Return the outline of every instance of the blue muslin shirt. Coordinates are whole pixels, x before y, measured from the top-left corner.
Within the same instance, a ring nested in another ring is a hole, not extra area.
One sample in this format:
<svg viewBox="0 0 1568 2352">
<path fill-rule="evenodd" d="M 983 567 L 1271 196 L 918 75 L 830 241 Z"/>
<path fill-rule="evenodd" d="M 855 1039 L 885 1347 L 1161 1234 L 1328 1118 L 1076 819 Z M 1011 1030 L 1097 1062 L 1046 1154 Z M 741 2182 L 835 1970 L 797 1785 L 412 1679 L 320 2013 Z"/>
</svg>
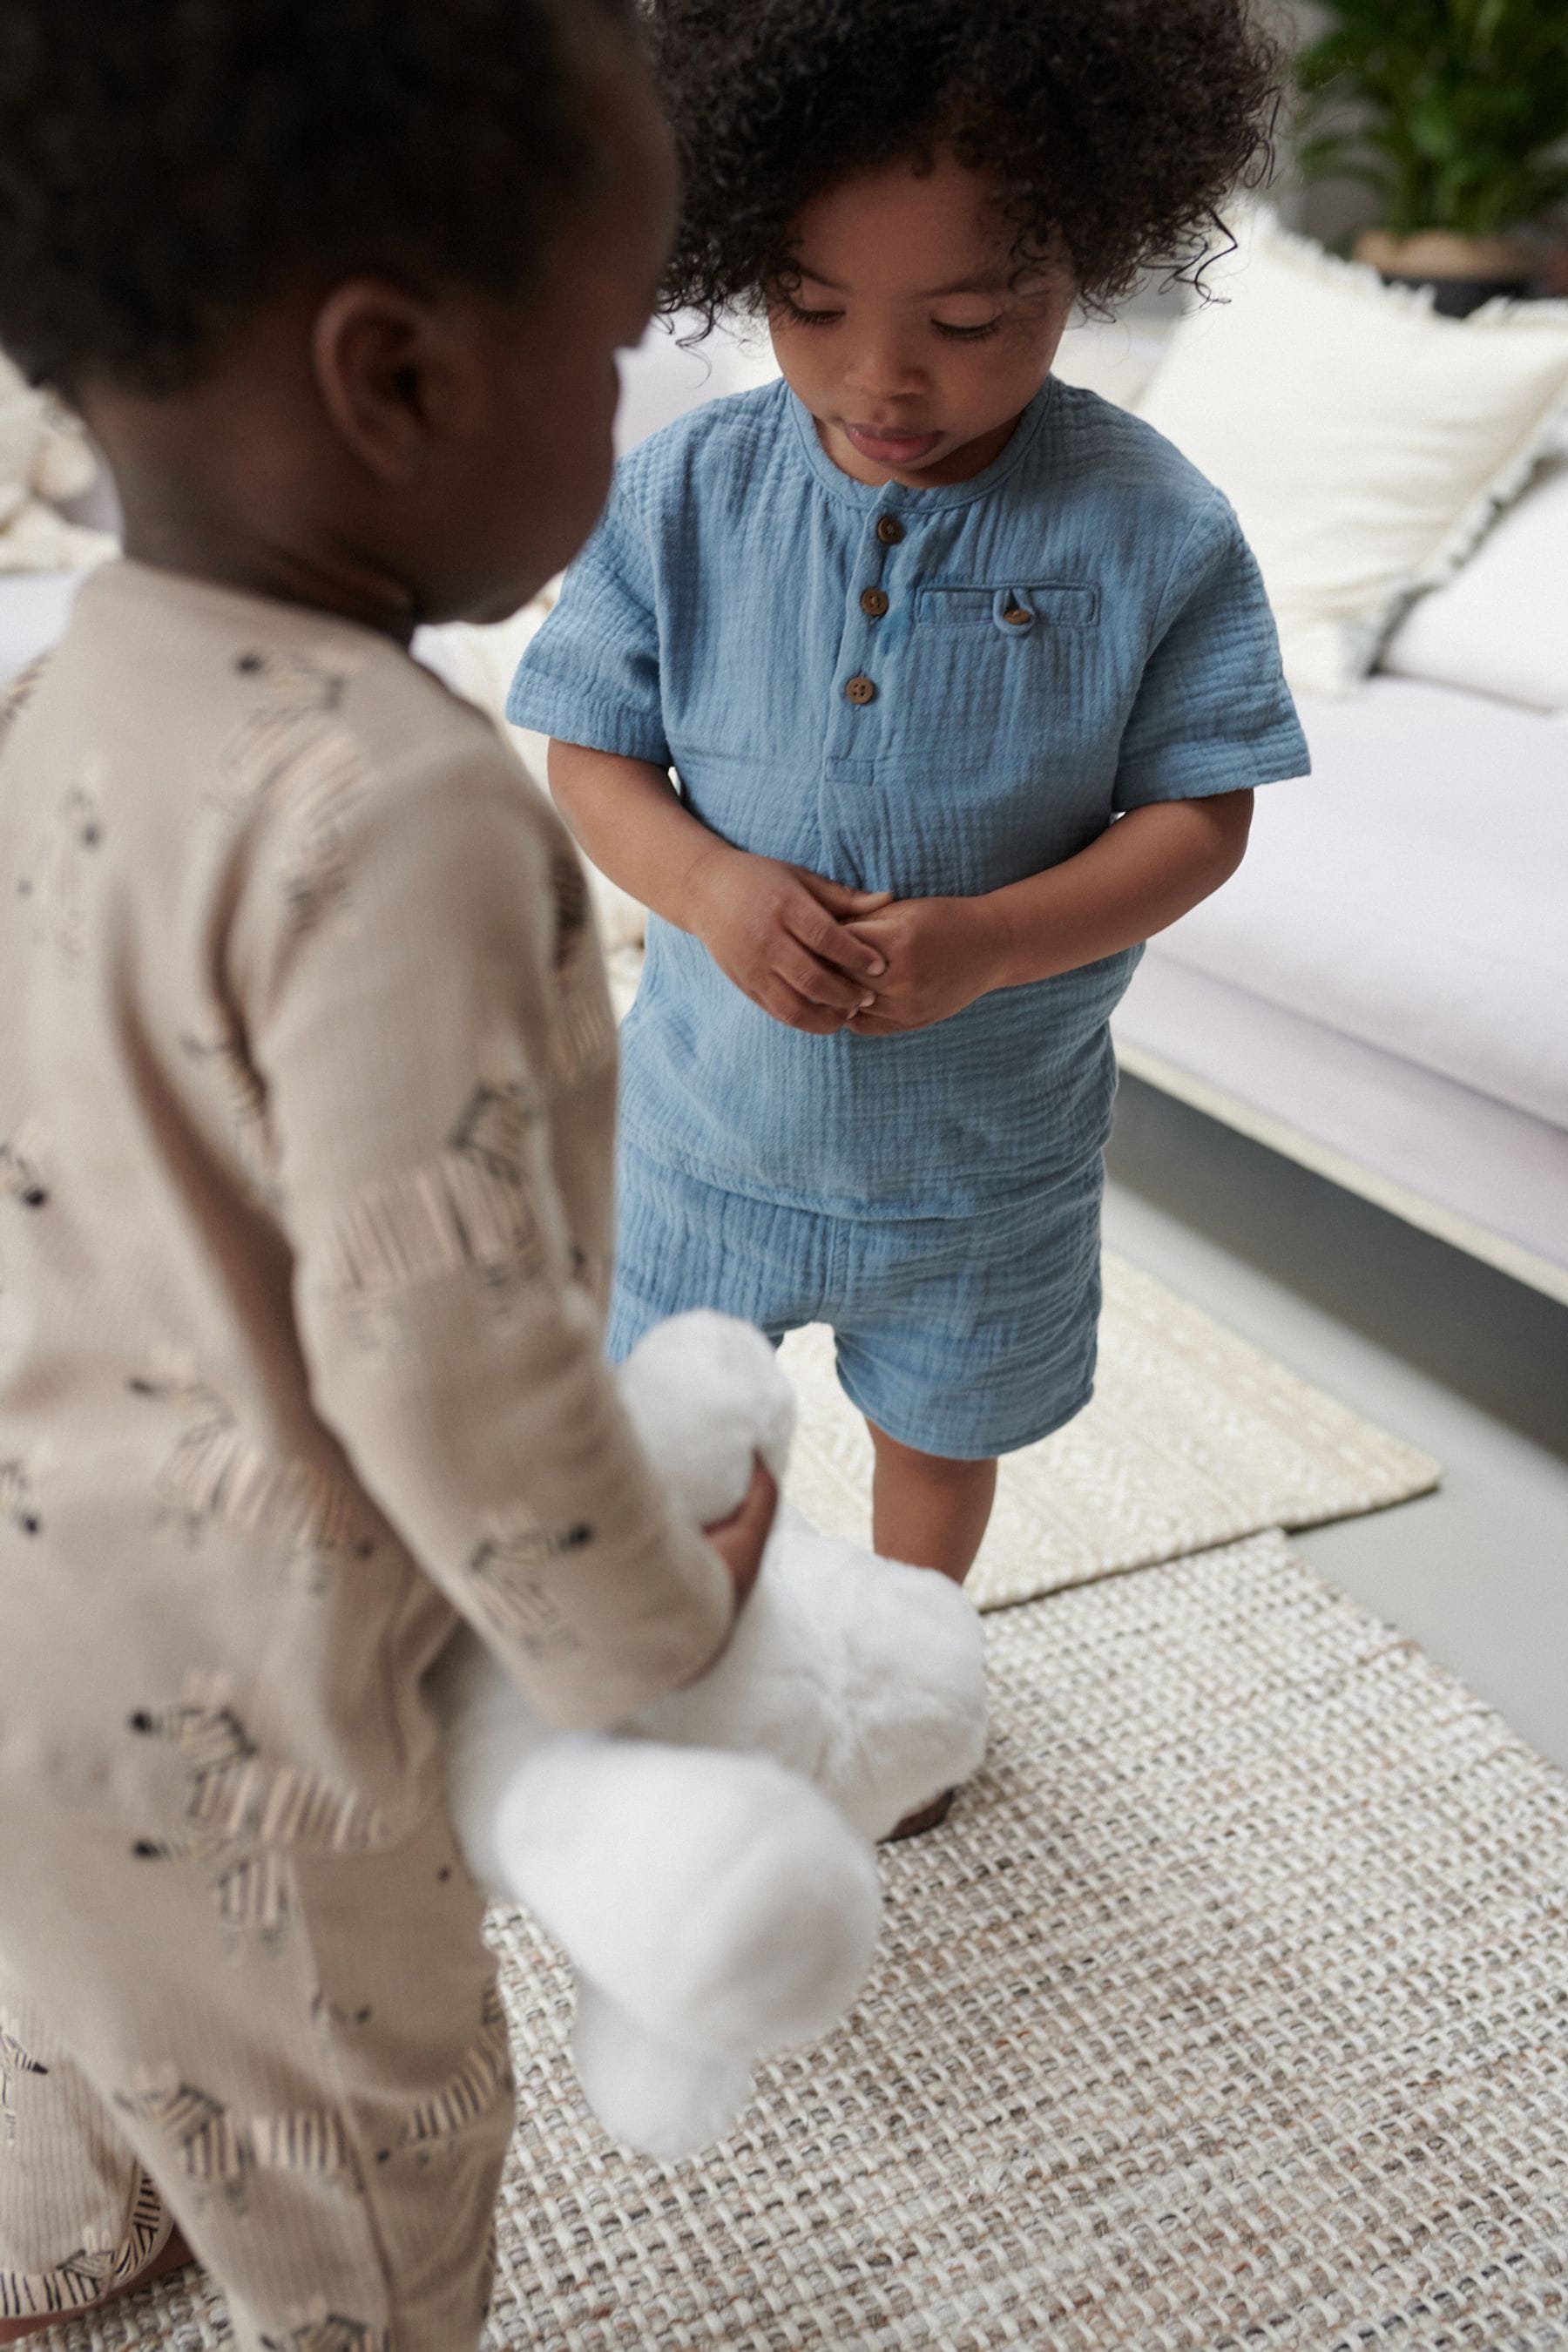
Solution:
<svg viewBox="0 0 1568 2352">
<path fill-rule="evenodd" d="M 565 740 L 673 768 L 690 811 L 731 844 L 899 898 L 984 893 L 1071 858 L 1122 813 L 1156 801 L 1226 792 L 1305 772 L 1309 762 L 1257 567 L 1226 499 L 1152 429 L 1092 394 L 1048 378 L 996 461 L 971 480 L 934 488 L 862 485 L 832 464 L 807 412 L 782 381 L 698 408 L 622 460 L 606 512 L 520 667 L 509 705 L 512 720 Z M 647 1163 L 777 1206 L 861 1220 L 975 1216 L 1069 1180 L 1100 1151 L 1115 1083 L 1108 1022 L 1140 950 L 986 996 L 941 1024 L 885 1039 L 809 1035 L 776 1023 L 724 978 L 700 940 L 651 918 L 645 979 L 625 1030 L 621 1117 L 626 1147 Z"/>
</svg>

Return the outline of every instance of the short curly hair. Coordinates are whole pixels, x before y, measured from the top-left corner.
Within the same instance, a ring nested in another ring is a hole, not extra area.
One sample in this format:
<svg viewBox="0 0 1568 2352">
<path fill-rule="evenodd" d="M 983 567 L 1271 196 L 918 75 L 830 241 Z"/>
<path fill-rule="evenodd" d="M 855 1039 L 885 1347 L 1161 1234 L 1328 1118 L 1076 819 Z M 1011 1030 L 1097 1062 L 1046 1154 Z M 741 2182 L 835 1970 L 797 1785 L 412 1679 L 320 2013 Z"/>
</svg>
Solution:
<svg viewBox="0 0 1568 2352">
<path fill-rule="evenodd" d="M 372 268 L 417 282 L 461 282 L 503 295 L 525 292 L 558 218 L 591 184 L 597 167 L 566 45 L 572 0 L 4 0 L 0 9 L 0 340 L 31 375 L 70 390 L 94 376 L 144 392 L 169 393 L 200 373 L 225 335 L 297 269 L 341 276 Z M 635 0 L 595 0 L 600 14 L 636 28 Z"/>
<path fill-rule="evenodd" d="M 1238 181 L 1256 185 L 1268 173 L 1278 50 L 1243 0 L 643 0 L 655 64 L 679 150 L 685 190 L 680 228 L 663 292 L 666 310 L 696 310 L 709 328 L 731 305 L 756 308 L 791 278 L 791 229 L 803 205 L 822 190 L 880 165 L 946 150 L 996 174 L 1018 264 L 1042 255 L 1065 255 L 1086 304 L 1101 310 L 1153 267 L 1191 277 L 1222 226 L 1215 209 Z"/>
</svg>

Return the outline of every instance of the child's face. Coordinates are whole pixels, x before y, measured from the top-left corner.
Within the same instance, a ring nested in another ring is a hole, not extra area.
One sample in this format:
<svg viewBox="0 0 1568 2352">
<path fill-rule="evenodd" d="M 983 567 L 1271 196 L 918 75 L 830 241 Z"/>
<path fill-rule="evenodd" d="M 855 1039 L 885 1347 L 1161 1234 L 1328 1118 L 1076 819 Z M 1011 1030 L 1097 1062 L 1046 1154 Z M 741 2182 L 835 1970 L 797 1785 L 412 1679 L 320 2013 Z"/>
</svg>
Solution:
<svg viewBox="0 0 1568 2352">
<path fill-rule="evenodd" d="M 892 480 L 918 488 L 964 480 L 992 463 L 1047 375 L 1077 292 L 1066 268 L 1041 268 L 1018 279 L 1009 232 L 987 177 L 944 155 L 927 170 L 904 163 L 844 183 L 814 199 L 799 215 L 794 243 L 799 282 L 773 292 L 769 308 L 775 353 L 785 379 L 814 416 L 826 453 L 851 478 L 874 485 Z"/>
<path fill-rule="evenodd" d="M 594 75 L 595 126 L 611 165 L 595 197 L 563 228 L 547 257 L 543 279 L 524 308 L 473 300 L 474 351 L 485 380 L 485 397 L 474 404 L 474 433 L 467 446 L 451 436 L 426 562 L 423 609 L 433 617 L 499 618 L 512 611 L 577 553 L 605 503 L 614 463 L 612 430 L 619 393 L 616 352 L 637 344 L 646 328 L 673 229 L 676 182 L 672 146 L 645 68 L 618 34 L 606 39 L 610 70 Z"/>
</svg>

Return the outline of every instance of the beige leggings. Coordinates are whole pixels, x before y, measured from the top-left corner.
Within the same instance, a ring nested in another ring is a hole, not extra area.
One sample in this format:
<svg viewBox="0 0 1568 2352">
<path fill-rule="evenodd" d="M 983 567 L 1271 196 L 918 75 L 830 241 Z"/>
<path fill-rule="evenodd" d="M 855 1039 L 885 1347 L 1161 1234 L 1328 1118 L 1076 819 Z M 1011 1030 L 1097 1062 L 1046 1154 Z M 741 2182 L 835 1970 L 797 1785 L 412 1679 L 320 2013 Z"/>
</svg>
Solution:
<svg viewBox="0 0 1568 2352">
<path fill-rule="evenodd" d="M 0 2316 L 70 2313 L 139 2274 L 164 2242 L 171 2214 L 226 2294 L 242 2352 L 471 2352 L 480 2330 L 490 2276 L 492 2212 L 512 2117 L 511 2077 L 492 1960 L 480 1937 L 482 1902 L 437 1814 L 394 1850 L 343 1857 L 262 1849 L 212 1860 L 136 1855 L 125 1833 L 0 1800 Z"/>
</svg>

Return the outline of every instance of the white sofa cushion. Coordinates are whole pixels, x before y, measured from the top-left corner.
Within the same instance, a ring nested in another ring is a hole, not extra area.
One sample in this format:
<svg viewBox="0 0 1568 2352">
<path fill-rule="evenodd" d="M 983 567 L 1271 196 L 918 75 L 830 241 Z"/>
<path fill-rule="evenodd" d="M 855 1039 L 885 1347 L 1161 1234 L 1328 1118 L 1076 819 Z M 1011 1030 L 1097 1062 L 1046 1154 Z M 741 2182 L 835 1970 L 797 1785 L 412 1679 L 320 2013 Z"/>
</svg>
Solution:
<svg viewBox="0 0 1568 2352">
<path fill-rule="evenodd" d="M 1520 501 L 1507 511 L 1450 583 L 1420 597 L 1389 638 L 1380 667 L 1395 675 L 1467 688 L 1544 710 L 1568 711 L 1568 454 L 1544 464 Z"/>
<path fill-rule="evenodd" d="M 1568 302 L 1494 303 L 1462 322 L 1437 317 L 1424 293 L 1384 286 L 1372 269 L 1337 260 L 1258 211 L 1242 219 L 1238 252 L 1213 268 L 1207 281 L 1220 299 L 1182 319 L 1137 408 L 1229 495 L 1258 555 L 1279 625 L 1288 677 L 1298 689 L 1324 697 L 1347 694 L 1372 665 L 1384 634 L 1415 593 L 1447 579 L 1504 503 L 1521 490 L 1568 403 Z"/>
<path fill-rule="evenodd" d="M 1374 677 L 1354 703 L 1306 701 L 1301 714 L 1313 754 L 1314 774 L 1259 792 L 1247 856 L 1232 881 L 1159 938 L 1161 952 L 1561 1127 L 1568 1123 L 1568 923 L 1563 920 L 1563 877 L 1568 874 L 1568 717 L 1545 717 L 1458 691 L 1392 677 Z"/>
</svg>

